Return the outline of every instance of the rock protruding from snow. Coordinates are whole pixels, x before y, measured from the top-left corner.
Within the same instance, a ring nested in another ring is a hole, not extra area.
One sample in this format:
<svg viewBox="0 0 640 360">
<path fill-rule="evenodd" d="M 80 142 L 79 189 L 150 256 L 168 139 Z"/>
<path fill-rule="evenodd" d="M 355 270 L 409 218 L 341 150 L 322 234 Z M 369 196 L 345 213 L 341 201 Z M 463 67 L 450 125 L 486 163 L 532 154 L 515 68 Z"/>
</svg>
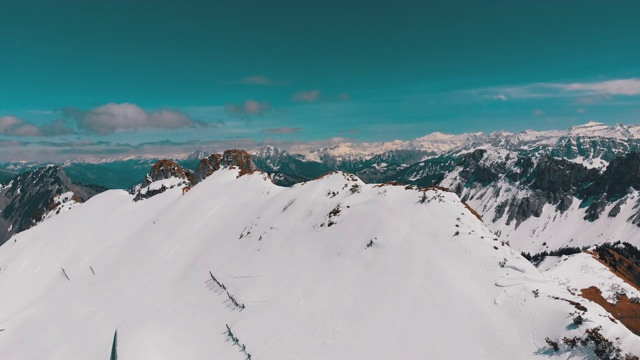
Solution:
<svg viewBox="0 0 640 360">
<path fill-rule="evenodd" d="M 243 150 L 226 150 L 222 156 L 222 165 L 228 167 L 238 167 L 240 170 L 240 176 L 257 170 L 255 165 L 250 154 Z"/>
<path fill-rule="evenodd" d="M 193 184 L 197 184 L 209 176 L 214 172 L 223 167 L 229 167 L 227 168 L 235 167 L 240 170 L 239 176 L 253 172 L 257 169 L 250 154 L 243 150 L 226 150 L 222 155 L 218 154 L 213 154 L 201 160 L 195 174 Z"/>
<path fill-rule="evenodd" d="M 211 154 L 211 155 L 200 160 L 198 167 L 195 172 L 194 181 L 194 185 L 200 182 L 209 176 L 215 171 L 219 170 L 221 167 L 221 162 L 222 156 L 219 154 Z"/>
<path fill-rule="evenodd" d="M 171 188 L 178 187 L 186 188 L 190 186 L 194 178 L 193 173 L 184 169 L 174 161 L 165 159 L 157 162 L 152 167 L 150 171 L 147 175 L 143 183 L 135 187 L 132 192 L 135 196 L 134 201 L 146 199 L 159 194 Z"/>
<path fill-rule="evenodd" d="M 164 159 L 166 160 L 160 160 L 155 164 L 152 167 L 146 179 L 144 184 L 147 185 L 153 182 L 173 178 L 188 179 L 188 176 L 184 169 L 174 161 Z"/>
</svg>

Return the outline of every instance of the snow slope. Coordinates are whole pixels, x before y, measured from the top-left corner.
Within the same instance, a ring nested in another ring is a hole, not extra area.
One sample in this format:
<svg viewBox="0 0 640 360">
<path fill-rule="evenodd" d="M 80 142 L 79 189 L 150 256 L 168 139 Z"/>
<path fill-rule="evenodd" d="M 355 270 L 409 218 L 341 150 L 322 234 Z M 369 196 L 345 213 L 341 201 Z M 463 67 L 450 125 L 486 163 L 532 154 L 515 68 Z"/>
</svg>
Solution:
<svg viewBox="0 0 640 360">
<path fill-rule="evenodd" d="M 575 198 L 566 211 L 562 212 L 557 211 L 555 205 L 546 203 L 539 217 L 532 216 L 520 223 L 514 220 L 509 223 L 507 216 L 496 216 L 499 205 L 515 199 L 525 198 L 531 194 L 531 190 L 513 185 L 503 179 L 486 187 L 477 186 L 464 189 L 462 197 L 467 199 L 468 203 L 483 215 L 486 225 L 490 229 L 502 239 L 509 241 L 513 248 L 522 252 L 537 253 L 567 247 L 582 247 L 618 241 L 625 241 L 640 247 L 640 240 L 638 236 L 638 226 L 630 221 L 637 216 L 640 197 L 640 191 L 631 191 L 622 198 L 607 205 L 602 212 L 602 216 L 594 221 L 585 221 L 587 207 L 581 207 L 581 201 Z M 450 173 L 443 182 L 444 186 L 451 186 L 454 182 L 455 173 Z M 615 209 L 619 212 L 617 216 L 609 216 Z"/>
<path fill-rule="evenodd" d="M 572 304 L 549 297 L 554 295 L 586 305 L 588 325 L 602 325 L 605 333 L 627 352 L 640 353 L 640 339 L 620 324 L 598 315 L 605 311 L 597 305 L 568 292 L 560 277 L 541 273 L 492 233 L 468 211 L 455 194 L 436 190 L 423 192 L 398 186 L 366 185 L 352 175 L 336 173 L 288 188 L 277 187 L 261 172 L 238 177 L 238 170 L 218 170 L 184 195 L 178 187 L 136 203 L 126 191 L 111 190 L 96 196 L 89 201 L 17 235 L 0 249 L 0 330 L 0 356 L 4 359 L 105 359 L 109 357 L 115 328 L 118 332 L 118 359 L 247 359 L 226 335 L 227 323 L 253 359 L 482 359 L 583 358 L 584 353 L 563 351 L 554 355 L 546 346 L 545 337 L 557 338 L 567 335 L 579 335 L 582 330 L 571 327 Z M 211 281 L 210 272 L 244 308 L 241 312 L 218 285 Z"/>
</svg>

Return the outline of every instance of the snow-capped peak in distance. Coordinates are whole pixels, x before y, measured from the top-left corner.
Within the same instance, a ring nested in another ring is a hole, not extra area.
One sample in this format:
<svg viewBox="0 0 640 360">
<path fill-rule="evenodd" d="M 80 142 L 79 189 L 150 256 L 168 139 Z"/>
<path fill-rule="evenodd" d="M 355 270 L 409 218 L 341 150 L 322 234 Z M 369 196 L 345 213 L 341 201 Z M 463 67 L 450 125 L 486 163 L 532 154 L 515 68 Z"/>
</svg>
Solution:
<svg viewBox="0 0 640 360">
<path fill-rule="evenodd" d="M 325 148 L 312 151 L 306 154 L 306 159 L 321 162 L 326 161 L 327 157 L 331 157 L 340 161 L 367 160 L 384 152 L 402 150 L 416 150 L 434 154 L 443 152 L 452 148 L 463 144 L 473 137 L 468 134 L 458 135 L 451 135 L 438 133 L 437 135 L 431 134 L 424 137 L 408 141 L 402 140 L 395 140 L 387 142 L 362 143 L 350 142 L 346 142 L 338 144 Z"/>
<path fill-rule="evenodd" d="M 260 158 L 268 158 L 282 156 L 288 154 L 288 152 L 268 144 L 266 144 L 258 148 L 248 151 L 249 154 L 254 155 Z"/>
<path fill-rule="evenodd" d="M 175 157 L 179 159 L 190 160 L 200 160 L 205 158 L 214 153 L 214 151 L 200 150 L 195 150 L 182 158 L 180 157 Z"/>
<path fill-rule="evenodd" d="M 551 144 L 566 136 L 581 137 L 596 137 L 621 140 L 640 139 L 640 125 L 633 125 L 617 124 L 612 126 L 592 121 L 586 124 L 579 125 L 563 130 L 547 130 L 543 131 L 527 130 L 520 132 L 498 131 L 490 133 L 476 132 L 472 133 L 450 134 L 436 132 L 411 140 L 396 140 L 385 142 L 364 143 L 346 142 L 311 151 L 304 154 L 308 160 L 323 162 L 328 156 L 340 161 L 357 159 L 366 160 L 387 151 L 402 150 L 418 150 L 437 155 L 472 145 L 477 147 L 483 144 L 520 146 L 534 143 Z"/>
<path fill-rule="evenodd" d="M 567 135 L 576 136 L 601 137 L 607 138 L 628 139 L 635 139 L 640 138 L 640 129 L 638 125 L 630 125 L 618 124 L 611 126 L 605 125 L 607 124 L 591 121 L 589 123 L 572 127 L 568 130 Z"/>
</svg>

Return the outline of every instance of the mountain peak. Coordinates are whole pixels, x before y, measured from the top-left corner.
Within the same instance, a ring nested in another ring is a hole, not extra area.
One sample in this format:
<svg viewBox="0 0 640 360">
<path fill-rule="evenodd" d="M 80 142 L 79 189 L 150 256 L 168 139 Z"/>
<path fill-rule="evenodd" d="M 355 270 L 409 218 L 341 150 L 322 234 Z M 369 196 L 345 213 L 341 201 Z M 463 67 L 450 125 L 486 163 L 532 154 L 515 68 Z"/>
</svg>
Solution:
<svg viewBox="0 0 640 360">
<path fill-rule="evenodd" d="M 207 157 L 211 152 L 208 152 L 204 150 L 197 150 L 188 154 L 185 158 L 185 160 L 200 160 Z"/>
<path fill-rule="evenodd" d="M 182 179 L 187 179 L 184 169 L 173 160 L 164 159 L 156 162 L 152 167 L 147 177 L 146 182 L 150 182 L 167 179 L 174 177 Z"/>
<path fill-rule="evenodd" d="M 631 137 L 632 135 L 629 131 L 628 127 L 623 125 L 610 126 L 603 123 L 591 120 L 588 123 L 571 127 L 568 131 L 568 135 L 581 136 L 604 137 L 608 138 L 625 139 Z"/>
<path fill-rule="evenodd" d="M 150 198 L 167 190 L 176 187 L 188 187 L 192 183 L 194 176 L 190 171 L 184 169 L 172 160 L 164 159 L 158 161 L 152 166 L 143 183 L 135 187 L 131 192 L 135 194 L 134 201 Z"/>
<path fill-rule="evenodd" d="M 256 171 L 257 169 L 254 163 L 250 154 L 244 150 L 237 150 L 233 149 L 224 151 L 222 158 L 222 166 L 235 167 L 240 168 L 240 172 L 239 176 Z"/>
<path fill-rule="evenodd" d="M 197 184 L 222 167 L 237 167 L 240 171 L 239 176 L 253 172 L 257 169 L 250 154 L 243 150 L 237 150 L 234 149 L 230 150 L 226 150 L 222 155 L 218 154 L 213 154 L 201 160 L 195 173 L 193 184 Z"/>
<path fill-rule="evenodd" d="M 278 157 L 284 155 L 288 155 L 288 152 L 278 148 L 271 145 L 266 144 L 250 153 L 260 158 L 265 158 Z"/>
</svg>

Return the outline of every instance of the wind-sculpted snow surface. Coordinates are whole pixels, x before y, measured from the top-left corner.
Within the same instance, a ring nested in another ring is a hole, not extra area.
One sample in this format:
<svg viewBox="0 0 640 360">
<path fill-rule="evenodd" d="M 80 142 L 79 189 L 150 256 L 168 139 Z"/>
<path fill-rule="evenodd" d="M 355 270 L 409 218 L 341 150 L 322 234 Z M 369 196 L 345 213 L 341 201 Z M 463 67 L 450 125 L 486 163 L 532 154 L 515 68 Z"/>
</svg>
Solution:
<svg viewBox="0 0 640 360">
<path fill-rule="evenodd" d="M 485 227 L 453 193 L 437 189 L 423 190 L 390 185 L 367 185 L 354 176 L 339 172 L 288 188 L 275 186 L 265 174 L 257 172 L 238 177 L 240 169 L 219 169 L 185 194 L 177 187 L 143 201 L 134 202 L 132 194 L 114 189 L 20 234 L 0 248 L 0 330 L 0 358 L 5 359 L 105 359 L 110 356 L 116 328 L 118 360 L 151 359 L 311 359 L 472 359 L 589 358 L 586 349 L 551 351 L 544 337 L 581 336 L 587 327 L 603 326 L 603 333 L 625 352 L 640 353 L 640 339 L 619 323 L 612 323 L 599 306 L 568 290 L 563 278 L 542 274 Z M 572 327 L 572 314 L 577 311 L 573 302 L 586 308 L 584 327 Z"/>
</svg>

